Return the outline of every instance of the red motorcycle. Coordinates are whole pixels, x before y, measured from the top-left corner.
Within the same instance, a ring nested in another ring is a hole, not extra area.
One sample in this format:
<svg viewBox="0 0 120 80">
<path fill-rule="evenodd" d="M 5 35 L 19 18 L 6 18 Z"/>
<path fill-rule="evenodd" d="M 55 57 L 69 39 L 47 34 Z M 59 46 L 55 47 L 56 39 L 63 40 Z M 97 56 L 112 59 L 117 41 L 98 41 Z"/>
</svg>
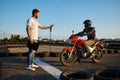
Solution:
<svg viewBox="0 0 120 80">
<path fill-rule="evenodd" d="M 87 52 L 87 51 L 83 44 L 84 44 L 85 40 L 81 39 L 79 39 L 79 37 L 73 34 L 72 34 L 68 40 L 69 40 L 70 47 L 67 47 L 63 49 L 60 55 L 60 61 L 63 65 L 68 66 L 70 66 L 76 63 L 76 62 L 80 62 L 81 59 L 85 59 L 89 58 L 93 60 L 91 61 L 98 63 L 99 61 L 100 63 L 102 59 L 104 52 L 103 54 L 104 45 L 104 41 L 102 40 L 96 41 L 95 44 L 90 46 L 89 48 L 93 50 L 91 54 Z"/>
</svg>

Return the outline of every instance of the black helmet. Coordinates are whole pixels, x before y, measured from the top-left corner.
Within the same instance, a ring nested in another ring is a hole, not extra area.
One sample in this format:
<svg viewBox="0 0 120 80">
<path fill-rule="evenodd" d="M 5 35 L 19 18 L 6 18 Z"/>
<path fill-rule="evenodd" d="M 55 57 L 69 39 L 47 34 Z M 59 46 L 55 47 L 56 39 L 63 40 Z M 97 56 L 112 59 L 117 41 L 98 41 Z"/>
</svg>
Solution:
<svg viewBox="0 0 120 80">
<path fill-rule="evenodd" d="M 92 21 L 90 20 L 85 20 L 83 23 L 83 24 L 92 23 Z"/>
</svg>

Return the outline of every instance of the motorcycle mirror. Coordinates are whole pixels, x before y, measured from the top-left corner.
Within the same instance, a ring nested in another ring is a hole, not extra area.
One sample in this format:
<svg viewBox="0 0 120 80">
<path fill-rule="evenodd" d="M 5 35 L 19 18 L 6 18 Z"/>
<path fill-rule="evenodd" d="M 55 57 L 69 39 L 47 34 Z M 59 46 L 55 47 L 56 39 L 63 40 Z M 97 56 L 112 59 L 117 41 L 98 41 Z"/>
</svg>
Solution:
<svg viewBox="0 0 120 80">
<path fill-rule="evenodd" d="M 74 30 L 73 29 L 72 34 L 74 34 Z"/>
</svg>

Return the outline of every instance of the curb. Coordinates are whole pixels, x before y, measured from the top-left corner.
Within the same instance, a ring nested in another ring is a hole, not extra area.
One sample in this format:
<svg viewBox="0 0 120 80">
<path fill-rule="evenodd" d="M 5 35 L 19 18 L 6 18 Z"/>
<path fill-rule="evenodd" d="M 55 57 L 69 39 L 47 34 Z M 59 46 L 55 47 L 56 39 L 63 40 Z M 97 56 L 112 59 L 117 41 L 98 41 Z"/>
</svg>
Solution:
<svg viewBox="0 0 120 80">
<path fill-rule="evenodd" d="M 103 51 L 105 52 L 103 53 L 108 54 L 120 54 L 120 50 L 108 49 L 107 49 Z"/>
</svg>

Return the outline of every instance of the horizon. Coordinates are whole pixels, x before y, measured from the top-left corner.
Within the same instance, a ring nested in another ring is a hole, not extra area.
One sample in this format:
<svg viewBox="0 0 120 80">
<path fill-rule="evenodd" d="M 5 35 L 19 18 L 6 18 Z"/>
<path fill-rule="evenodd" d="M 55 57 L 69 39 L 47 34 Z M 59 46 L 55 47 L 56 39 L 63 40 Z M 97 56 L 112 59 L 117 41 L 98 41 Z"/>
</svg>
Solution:
<svg viewBox="0 0 120 80">
<path fill-rule="evenodd" d="M 52 34 L 52 39 L 67 39 L 71 35 L 73 30 L 77 33 L 83 30 L 84 27 L 83 22 L 84 20 L 88 19 L 92 20 L 92 26 L 94 26 L 96 30 L 96 37 L 100 39 L 101 38 L 110 38 L 108 39 L 120 38 L 120 23 L 119 25 L 120 18 L 119 13 L 120 15 L 120 8 L 119 10 L 120 4 L 120 0 L 109 0 L 109 3 L 108 0 L 84 0 L 19 0 L 21 1 L 15 0 L 1 0 L 0 3 L 0 8 L 1 12 L 0 19 L 0 39 L 2 39 L 5 37 L 9 38 L 11 35 L 12 34 L 19 35 L 22 37 L 27 37 L 26 30 L 26 20 L 30 18 L 32 13 L 32 9 L 36 8 L 40 10 L 40 15 L 38 19 L 39 23 L 46 26 L 54 23 L 56 25 L 53 27 Z M 49 38 L 49 30 L 40 30 L 39 28 L 39 37 L 45 38 Z M 85 37 L 84 37 L 82 38 L 87 38 Z"/>
</svg>

